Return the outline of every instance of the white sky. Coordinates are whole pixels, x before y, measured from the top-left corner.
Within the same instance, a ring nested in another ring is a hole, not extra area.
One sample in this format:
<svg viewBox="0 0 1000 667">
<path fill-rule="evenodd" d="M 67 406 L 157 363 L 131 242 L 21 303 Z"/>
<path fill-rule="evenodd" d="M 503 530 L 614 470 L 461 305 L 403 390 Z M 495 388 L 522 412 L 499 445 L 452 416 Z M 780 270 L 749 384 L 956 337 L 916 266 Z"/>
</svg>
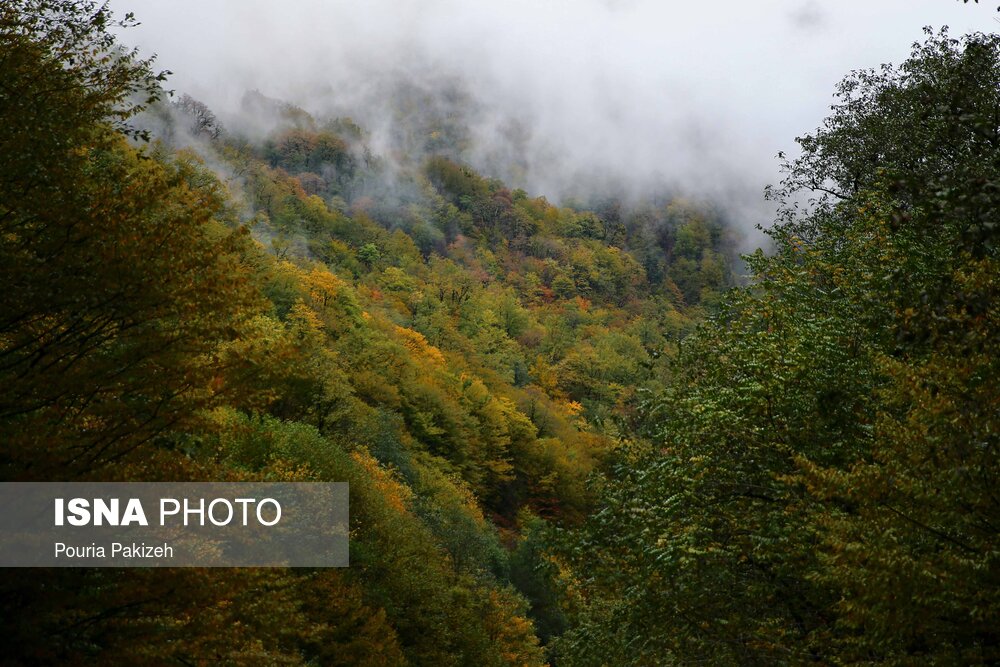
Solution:
<svg viewBox="0 0 1000 667">
<path fill-rule="evenodd" d="M 529 119 L 535 137 L 560 150 L 578 166 L 607 168 L 640 181 L 669 181 L 693 192 L 713 196 L 759 199 L 760 187 L 777 179 L 775 153 L 794 152 L 794 137 L 815 128 L 827 113 L 835 84 L 852 69 L 903 60 L 924 26 L 951 26 L 952 35 L 999 29 L 997 0 L 978 5 L 952 0 L 683 0 L 465 0 L 111 0 L 116 13 L 135 12 L 142 25 L 122 36 L 122 41 L 159 56 L 157 66 L 174 71 L 168 86 L 201 99 L 224 115 L 249 88 L 319 111 L 333 96 L 340 102 L 361 95 L 374 72 L 433 70 L 463 76 L 488 109 Z M 559 176 L 539 170 L 530 181 L 538 194 L 555 195 L 563 184 Z"/>
</svg>

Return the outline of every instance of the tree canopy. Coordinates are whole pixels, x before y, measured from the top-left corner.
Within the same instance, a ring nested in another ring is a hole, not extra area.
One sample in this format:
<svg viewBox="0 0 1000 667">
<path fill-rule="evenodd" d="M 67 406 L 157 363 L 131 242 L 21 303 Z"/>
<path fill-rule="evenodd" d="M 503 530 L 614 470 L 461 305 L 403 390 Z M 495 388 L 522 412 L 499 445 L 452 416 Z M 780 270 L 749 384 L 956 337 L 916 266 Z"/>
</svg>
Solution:
<svg viewBox="0 0 1000 667">
<path fill-rule="evenodd" d="M 675 379 L 645 408 L 652 444 L 627 451 L 605 481 L 601 507 L 581 532 L 561 535 L 562 552 L 593 588 L 574 627 L 558 642 L 569 664 L 731 663 L 980 664 L 998 660 L 998 591 L 997 414 L 998 273 L 995 218 L 1000 180 L 1000 38 L 978 34 L 956 40 L 944 32 L 930 35 L 900 67 L 852 73 L 839 87 L 840 100 L 819 131 L 801 138 L 802 155 L 786 165 L 788 177 L 777 193 L 786 204 L 781 222 L 769 231 L 777 250 L 747 258 L 754 282 L 725 296 L 721 309 L 683 343 Z M 816 194 L 805 213 L 792 198 L 804 189 Z"/>
</svg>

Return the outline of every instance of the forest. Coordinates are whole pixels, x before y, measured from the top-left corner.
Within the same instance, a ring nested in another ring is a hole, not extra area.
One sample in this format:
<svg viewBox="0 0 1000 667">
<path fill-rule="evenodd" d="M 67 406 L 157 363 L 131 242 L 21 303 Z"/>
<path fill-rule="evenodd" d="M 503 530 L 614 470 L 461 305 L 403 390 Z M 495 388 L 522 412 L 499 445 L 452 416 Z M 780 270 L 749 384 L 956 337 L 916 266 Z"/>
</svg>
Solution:
<svg viewBox="0 0 1000 667">
<path fill-rule="evenodd" d="M 902 64 L 848 73 L 828 116 L 783 163 L 783 180 L 765 193 L 780 213 L 766 231 L 768 247 L 742 256 L 733 222 L 720 208 L 670 192 L 638 199 L 602 194 L 558 204 L 475 170 L 463 157 L 467 128 L 449 113 L 408 121 L 418 93 L 387 99 L 400 123 L 396 145 L 375 147 L 369 129 L 348 117 L 324 117 L 254 90 L 240 104 L 264 131 L 226 126 L 204 102 L 169 90 L 169 75 L 126 43 L 133 20 L 91 0 L 10 0 L 0 11 L 0 481 L 348 481 L 351 495 L 349 568 L 63 568 L 0 571 L 3 665 L 971 665 L 1000 664 L 1000 35 L 928 29 Z"/>
</svg>

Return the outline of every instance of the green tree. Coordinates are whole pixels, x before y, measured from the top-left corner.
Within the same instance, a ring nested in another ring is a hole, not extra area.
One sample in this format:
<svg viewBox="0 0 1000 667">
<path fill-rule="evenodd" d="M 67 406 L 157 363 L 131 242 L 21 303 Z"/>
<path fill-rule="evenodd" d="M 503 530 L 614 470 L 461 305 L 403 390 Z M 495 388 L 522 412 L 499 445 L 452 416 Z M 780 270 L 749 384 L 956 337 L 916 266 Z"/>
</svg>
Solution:
<svg viewBox="0 0 1000 667">
<path fill-rule="evenodd" d="M 380 259 L 381 255 L 376 245 L 372 243 L 366 243 L 358 251 L 358 257 L 366 266 L 370 268 Z"/>
<path fill-rule="evenodd" d="M 647 408 L 653 445 L 627 449 L 605 482 L 602 508 L 581 533 L 558 536 L 587 592 L 586 602 L 557 646 L 570 664 L 637 664 L 706 662 L 720 664 L 795 664 L 812 661 L 852 664 L 987 664 L 1000 659 L 999 532 L 996 385 L 1000 315 L 995 213 L 1000 205 L 1000 37 L 977 35 L 954 41 L 943 33 L 930 36 L 901 67 L 858 72 L 845 79 L 833 114 L 815 134 L 802 138 L 803 155 L 787 165 L 788 178 L 775 194 L 789 202 L 804 187 L 816 195 L 806 216 L 789 203 L 772 232 L 776 253 L 748 257 L 754 283 L 725 297 L 719 312 L 682 344 L 675 379 Z"/>
</svg>

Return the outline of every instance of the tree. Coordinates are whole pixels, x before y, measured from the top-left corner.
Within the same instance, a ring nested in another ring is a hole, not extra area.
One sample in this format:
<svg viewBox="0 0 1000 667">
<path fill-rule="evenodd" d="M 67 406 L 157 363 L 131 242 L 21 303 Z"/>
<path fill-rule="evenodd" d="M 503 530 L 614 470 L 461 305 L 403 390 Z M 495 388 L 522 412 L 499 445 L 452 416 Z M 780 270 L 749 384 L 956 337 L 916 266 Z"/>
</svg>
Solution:
<svg viewBox="0 0 1000 667">
<path fill-rule="evenodd" d="M 811 661 L 857 664 L 986 664 L 1000 660 L 999 534 L 997 389 L 1000 319 L 995 213 L 1000 205 L 1000 36 L 973 35 L 957 41 L 940 32 L 918 45 L 904 65 L 854 73 L 840 85 L 840 102 L 817 133 L 802 138 L 803 156 L 787 164 L 787 178 L 777 194 L 788 202 L 772 231 L 776 253 L 747 257 L 754 283 L 725 297 L 717 314 L 682 343 L 675 380 L 647 408 L 652 445 L 626 449 L 604 486 L 602 508 L 581 533 L 556 538 L 588 593 L 574 626 L 557 644 L 569 664 L 645 664 L 658 661 L 791 665 Z M 816 195 L 804 216 L 793 202 L 803 187 Z"/>
<path fill-rule="evenodd" d="M 203 136 L 209 139 L 218 139 L 221 135 L 223 130 L 215 115 L 207 105 L 193 98 L 185 93 L 176 103 L 177 108 L 190 118 L 191 123 L 190 130 L 196 136 Z"/>
<path fill-rule="evenodd" d="M 9 130 L 0 141 L 5 158 L 0 166 L 0 271 L 6 288 L 0 296 L 0 427 L 4 437 L 3 475 L 66 476 L 94 469 L 167 431 L 223 395 L 225 369 L 211 367 L 210 356 L 219 343 L 235 335 L 260 304 L 243 257 L 249 240 L 245 230 L 227 228 L 223 192 L 215 179 L 191 159 L 170 160 L 129 147 L 115 128 L 139 108 L 127 97 L 154 84 L 146 62 L 114 47 L 107 10 L 92 3 L 16 2 L 3 8 L 5 57 L 0 61 L 0 120 Z"/>
<path fill-rule="evenodd" d="M 359 259 L 370 269 L 380 258 L 381 254 L 376 245 L 372 243 L 366 243 L 359 249 L 357 254 Z"/>
<path fill-rule="evenodd" d="M 0 42 L 5 54 L 5 75 L 0 85 L 4 107 L 5 132 L 0 144 L 6 161 L 36 159 L 37 151 L 60 150 L 71 137 L 67 133 L 89 132 L 94 124 L 110 123 L 113 128 L 135 136 L 143 134 L 127 125 L 127 120 L 163 95 L 160 84 L 170 72 L 154 73 L 151 69 L 153 59 L 139 59 L 137 49 L 128 50 L 118 45 L 110 28 L 127 28 L 135 24 L 132 13 L 117 22 L 107 6 L 91 0 L 10 0 L 0 11 Z M 10 164 L 10 172 L 28 178 L 32 171 L 17 168 L 18 161 Z"/>
</svg>

